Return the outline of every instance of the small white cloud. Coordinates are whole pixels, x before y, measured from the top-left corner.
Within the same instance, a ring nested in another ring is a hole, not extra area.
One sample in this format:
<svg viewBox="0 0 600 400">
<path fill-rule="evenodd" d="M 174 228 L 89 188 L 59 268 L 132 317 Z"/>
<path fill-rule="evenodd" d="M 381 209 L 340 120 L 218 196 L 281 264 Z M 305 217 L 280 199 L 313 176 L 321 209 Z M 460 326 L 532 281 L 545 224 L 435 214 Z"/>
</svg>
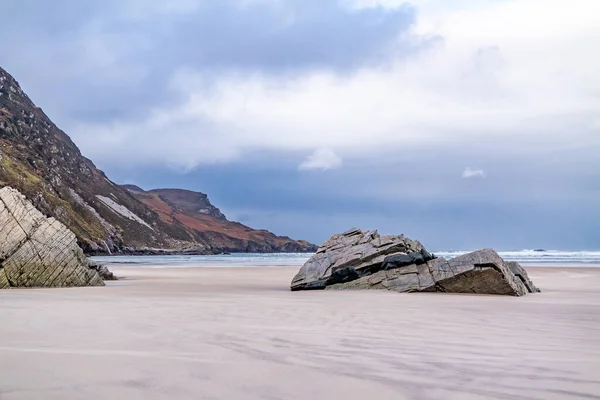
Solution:
<svg viewBox="0 0 600 400">
<path fill-rule="evenodd" d="M 473 169 L 470 167 L 466 167 L 462 174 L 462 178 L 468 179 L 473 178 L 485 178 L 486 176 L 484 170 L 480 169 Z"/>
<path fill-rule="evenodd" d="M 327 148 L 319 148 L 314 151 L 312 155 L 308 156 L 306 160 L 299 165 L 299 170 L 320 170 L 324 171 L 339 168 L 342 164 L 342 158 L 338 156 L 335 152 Z"/>
</svg>

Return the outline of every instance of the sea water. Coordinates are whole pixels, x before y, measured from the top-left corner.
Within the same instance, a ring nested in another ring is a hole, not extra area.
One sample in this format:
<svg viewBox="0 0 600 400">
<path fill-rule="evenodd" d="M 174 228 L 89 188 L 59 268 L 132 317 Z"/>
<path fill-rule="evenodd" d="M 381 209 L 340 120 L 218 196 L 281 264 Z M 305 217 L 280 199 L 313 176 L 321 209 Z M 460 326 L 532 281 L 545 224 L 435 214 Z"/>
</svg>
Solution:
<svg viewBox="0 0 600 400">
<path fill-rule="evenodd" d="M 131 266 L 164 267 L 168 266 L 185 267 L 195 267 L 199 266 L 214 267 L 246 267 L 269 266 L 280 266 L 301 267 L 313 254 L 301 253 L 240 253 L 238 254 L 222 255 L 174 256 L 125 256 L 91 257 L 93 259 L 113 267 L 124 266 Z M 500 256 L 508 261 L 516 261 L 525 266 L 572 267 L 600 267 L 600 251 L 563 251 L 547 250 L 543 251 L 531 250 L 523 250 L 519 251 L 499 251 Z M 469 252 L 467 251 L 440 251 L 432 253 L 439 257 L 450 258 Z"/>
</svg>

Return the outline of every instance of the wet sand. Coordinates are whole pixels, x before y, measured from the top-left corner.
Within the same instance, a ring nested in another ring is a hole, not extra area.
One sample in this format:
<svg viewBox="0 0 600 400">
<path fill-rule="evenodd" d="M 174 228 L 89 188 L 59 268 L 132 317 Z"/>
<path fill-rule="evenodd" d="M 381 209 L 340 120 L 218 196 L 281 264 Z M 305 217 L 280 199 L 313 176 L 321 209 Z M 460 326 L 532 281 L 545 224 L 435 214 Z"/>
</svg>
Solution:
<svg viewBox="0 0 600 400">
<path fill-rule="evenodd" d="M 0 291 L 0 399 L 432 399 L 600 399 L 600 269 L 566 268 L 528 268 L 531 277 L 544 293 L 517 298 L 492 296 L 425 294 L 400 294 L 382 291 L 344 292 L 288 292 L 288 285 L 297 268 L 273 267 L 265 268 L 114 268 L 116 274 L 127 278 L 103 288 L 91 288 Z"/>
</svg>

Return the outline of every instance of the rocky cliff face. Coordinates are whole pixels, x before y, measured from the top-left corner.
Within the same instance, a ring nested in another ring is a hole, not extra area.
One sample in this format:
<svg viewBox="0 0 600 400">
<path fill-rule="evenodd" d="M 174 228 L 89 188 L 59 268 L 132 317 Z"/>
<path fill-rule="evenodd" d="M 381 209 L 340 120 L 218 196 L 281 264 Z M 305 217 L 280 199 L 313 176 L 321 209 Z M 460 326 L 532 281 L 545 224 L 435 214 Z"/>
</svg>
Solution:
<svg viewBox="0 0 600 400">
<path fill-rule="evenodd" d="M 203 193 L 180 189 L 153 189 L 150 193 L 157 195 L 173 208 L 176 208 L 188 213 L 204 215 L 223 221 L 227 220 L 224 214 L 210 202 L 207 195 Z"/>
<path fill-rule="evenodd" d="M 187 231 L 192 240 L 203 245 L 212 252 L 316 252 L 316 246 L 304 241 L 293 240 L 288 237 L 282 237 L 265 230 L 255 230 L 237 222 L 228 221 L 224 214 L 217 208 L 210 203 L 206 194 L 178 189 L 158 189 L 147 191 L 132 185 L 124 185 L 135 197 L 156 212 L 165 223 L 179 225 Z"/>
<path fill-rule="evenodd" d="M 77 244 L 75 235 L 61 223 L 53 218 L 47 218 L 37 210 L 18 191 L 8 187 L 0 188 L 0 289 L 15 287 L 59 287 L 82 286 L 104 286 L 103 281 L 96 270 L 89 268 L 88 262 L 82 251 Z"/>
<path fill-rule="evenodd" d="M 64 224 L 75 233 L 83 249 L 88 252 L 103 251 L 117 251 L 125 245 L 136 247 L 177 247 L 189 240 L 185 232 L 163 223 L 157 215 L 130 195 L 128 191 L 113 183 L 89 160 L 81 155 L 80 151 L 65 133 L 55 126 L 39 107 L 35 106 L 13 78 L 0 68 L 0 186 L 9 185 L 17 189 L 33 202 L 34 206 L 46 215 L 51 215 Z"/>
<path fill-rule="evenodd" d="M 114 183 L 88 159 L 82 156 L 75 144 L 27 96 L 13 77 L 0 67 L 0 187 L 9 186 L 17 189 L 29 199 L 38 210 L 57 219 L 73 231 L 85 252 L 92 254 L 151 248 L 166 249 L 191 249 L 196 254 L 212 253 L 212 230 L 202 238 L 197 233 L 176 219 L 169 220 L 136 198 L 126 189 Z M 189 196 L 183 192 L 183 197 L 175 195 L 168 201 L 176 201 L 184 212 L 194 212 L 218 219 L 225 219 L 215 207 L 208 207 L 208 199 L 202 193 Z M 257 241 L 258 247 L 246 246 L 243 241 L 232 248 L 260 251 L 272 248 Z M 192 205 L 198 205 L 198 209 L 188 209 Z"/>
</svg>

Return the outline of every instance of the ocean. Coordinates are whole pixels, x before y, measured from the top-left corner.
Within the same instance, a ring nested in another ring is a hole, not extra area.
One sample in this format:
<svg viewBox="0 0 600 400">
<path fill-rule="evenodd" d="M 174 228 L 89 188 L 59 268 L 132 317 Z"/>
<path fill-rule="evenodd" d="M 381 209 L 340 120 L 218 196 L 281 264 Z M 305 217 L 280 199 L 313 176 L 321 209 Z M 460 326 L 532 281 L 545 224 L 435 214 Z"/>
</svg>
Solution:
<svg viewBox="0 0 600 400">
<path fill-rule="evenodd" d="M 309 259 L 312 254 L 301 253 L 267 254 L 242 253 L 227 255 L 177 256 L 124 256 L 90 257 L 93 259 L 106 264 L 111 267 L 126 266 L 143 266 L 159 268 L 170 266 L 185 267 L 203 266 L 208 267 L 245 267 L 268 266 L 281 266 L 300 267 Z M 600 267 L 600 251 L 561 251 L 549 250 L 545 251 L 527 250 L 519 251 L 506 251 L 498 253 L 507 261 L 516 261 L 525 266 L 568 267 Z M 440 251 L 433 254 L 440 257 L 451 258 L 469 252 L 467 251 Z"/>
</svg>

